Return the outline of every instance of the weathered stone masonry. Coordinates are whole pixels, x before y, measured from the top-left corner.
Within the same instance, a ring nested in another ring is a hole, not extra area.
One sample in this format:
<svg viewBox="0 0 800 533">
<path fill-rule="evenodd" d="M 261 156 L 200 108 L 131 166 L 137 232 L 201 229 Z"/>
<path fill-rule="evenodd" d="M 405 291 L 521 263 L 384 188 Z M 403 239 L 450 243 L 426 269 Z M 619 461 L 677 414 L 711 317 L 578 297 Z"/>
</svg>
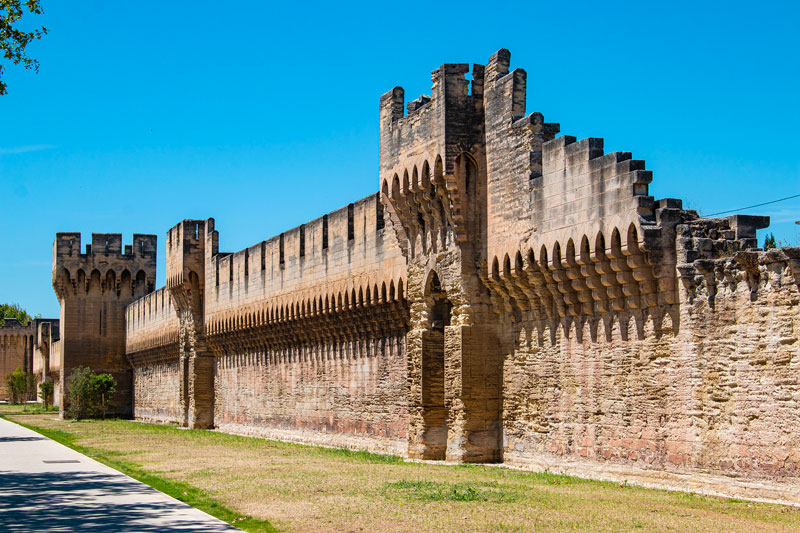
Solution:
<svg viewBox="0 0 800 533">
<path fill-rule="evenodd" d="M 61 305 L 59 343 L 59 357 L 50 359 L 50 370 L 55 386 L 55 398 L 62 410 L 66 407 L 65 384 L 76 366 L 85 366 L 112 374 L 118 382 L 115 403 L 110 412 L 122 416 L 131 416 L 133 401 L 131 365 L 126 355 L 126 332 L 125 309 L 133 300 L 153 291 L 155 283 L 156 235 L 133 234 L 133 244 L 122 247 L 121 234 L 92 234 L 92 243 L 85 246 L 85 253 L 81 253 L 81 235 L 77 233 L 57 233 L 53 250 L 53 286 Z"/>
<path fill-rule="evenodd" d="M 768 225 L 766 217 L 740 216 L 704 220 L 674 199 L 655 200 L 647 192 L 653 173 L 628 152 L 604 153 L 602 138 L 574 139 L 536 113 L 526 114 L 526 73 L 510 69 L 510 53 L 502 49 L 484 66 L 459 64 L 446 64 L 432 72 L 432 94 L 407 103 L 399 86 L 381 97 L 379 193 L 239 252 L 220 253 L 214 220 L 184 220 L 167 233 L 167 286 L 153 292 L 155 236 L 141 266 L 143 286 L 128 278 L 122 290 L 88 265 L 98 252 L 72 259 L 64 243 L 74 234 L 58 234 L 54 282 L 62 302 L 62 344 L 97 326 L 84 321 L 102 304 L 124 306 L 124 326 L 114 330 L 133 378 L 131 409 L 136 418 L 300 441 L 396 452 L 416 458 L 513 463 L 598 475 L 602 472 L 681 486 L 687 473 L 729 493 L 743 480 L 772 482 L 746 494 L 800 501 L 800 383 L 799 248 L 758 251 L 755 231 Z M 75 365 L 89 352 L 100 356 L 112 348 L 74 349 L 64 352 L 64 366 Z M 148 294 L 129 303 L 141 286 Z"/>
</svg>

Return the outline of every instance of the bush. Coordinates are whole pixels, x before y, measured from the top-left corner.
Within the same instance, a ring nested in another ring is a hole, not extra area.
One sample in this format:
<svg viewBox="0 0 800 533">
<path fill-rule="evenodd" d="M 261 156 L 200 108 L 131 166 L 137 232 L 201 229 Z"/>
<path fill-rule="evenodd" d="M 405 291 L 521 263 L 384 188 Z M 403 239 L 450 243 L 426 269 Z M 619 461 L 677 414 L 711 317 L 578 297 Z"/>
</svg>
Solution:
<svg viewBox="0 0 800 533">
<path fill-rule="evenodd" d="M 15 371 L 8 375 L 6 379 L 9 389 L 11 397 L 11 403 L 24 403 L 35 389 L 35 375 L 25 372 L 18 366 Z"/>
<path fill-rule="evenodd" d="M 112 400 L 116 387 L 116 382 L 111 374 L 95 374 L 89 367 L 77 367 L 72 373 L 68 383 L 68 397 L 67 416 L 79 420 L 83 418 L 94 418 L 101 416 L 105 418 L 107 407 Z"/>
<path fill-rule="evenodd" d="M 110 374 L 105 373 L 103 374 L 96 374 L 92 376 L 92 388 L 95 400 L 99 402 L 99 406 L 102 413 L 102 417 L 105 418 L 107 407 L 110 401 L 111 401 L 116 390 L 116 383 L 114 379 Z"/>
<path fill-rule="evenodd" d="M 54 389 L 54 385 L 52 381 L 46 381 L 39 384 L 39 390 L 46 411 L 49 407 L 49 405 L 53 395 Z"/>
</svg>

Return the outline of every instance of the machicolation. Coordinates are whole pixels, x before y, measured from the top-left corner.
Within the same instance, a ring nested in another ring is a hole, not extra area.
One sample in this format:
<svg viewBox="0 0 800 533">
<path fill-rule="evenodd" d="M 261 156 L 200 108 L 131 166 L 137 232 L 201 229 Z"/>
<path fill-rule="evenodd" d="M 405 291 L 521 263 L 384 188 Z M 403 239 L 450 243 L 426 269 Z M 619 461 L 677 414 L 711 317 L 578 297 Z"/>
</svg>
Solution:
<svg viewBox="0 0 800 533">
<path fill-rule="evenodd" d="M 79 364 L 114 373 L 121 385 L 115 412 L 140 419 L 302 442 L 388 452 L 419 459 L 505 463 L 800 503 L 800 248 L 758 250 L 755 231 L 768 226 L 767 217 L 737 215 L 706 220 L 674 199 L 654 199 L 648 192 L 654 173 L 629 152 L 604 153 L 603 139 L 559 136 L 560 126 L 526 110 L 526 72 L 510 69 L 510 52 L 501 49 L 484 65 L 446 64 L 432 72 L 432 93 L 407 103 L 399 86 L 380 97 L 380 163 L 376 193 L 235 253 L 221 252 L 215 219 L 184 220 L 168 231 L 166 286 L 155 290 L 156 236 L 137 234 L 123 252 L 120 234 L 96 234 L 81 254 L 79 233 L 56 234 L 52 282 L 62 306 L 58 346 L 45 368 L 55 375 L 62 409 L 64 378 Z"/>
</svg>

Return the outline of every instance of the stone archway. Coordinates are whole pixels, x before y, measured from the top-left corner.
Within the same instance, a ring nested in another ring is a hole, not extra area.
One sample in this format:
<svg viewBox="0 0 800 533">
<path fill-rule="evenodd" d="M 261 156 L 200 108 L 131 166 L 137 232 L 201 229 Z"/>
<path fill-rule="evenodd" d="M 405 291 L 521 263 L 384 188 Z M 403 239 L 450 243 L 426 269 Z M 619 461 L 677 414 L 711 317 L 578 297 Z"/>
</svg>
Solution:
<svg viewBox="0 0 800 533">
<path fill-rule="evenodd" d="M 432 271 L 425 288 L 425 302 L 428 309 L 428 327 L 422 331 L 421 375 L 421 405 L 423 425 L 421 439 L 421 457 L 425 459 L 444 460 L 446 455 L 448 435 L 448 409 L 446 400 L 445 369 L 445 327 L 450 326 L 452 304 L 443 290 L 436 271 Z"/>
</svg>

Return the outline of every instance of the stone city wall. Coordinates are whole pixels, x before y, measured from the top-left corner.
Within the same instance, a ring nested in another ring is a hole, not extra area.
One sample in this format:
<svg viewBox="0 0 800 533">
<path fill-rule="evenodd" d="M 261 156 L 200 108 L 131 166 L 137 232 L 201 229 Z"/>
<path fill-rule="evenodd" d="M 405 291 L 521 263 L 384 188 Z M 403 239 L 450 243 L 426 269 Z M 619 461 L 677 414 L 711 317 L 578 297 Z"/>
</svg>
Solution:
<svg viewBox="0 0 800 533">
<path fill-rule="evenodd" d="M 446 64 L 432 72 L 432 92 L 405 105 L 403 88 L 397 87 L 380 97 L 380 192 L 236 253 L 219 252 L 215 220 L 184 220 L 167 233 L 167 286 L 127 306 L 124 320 L 126 358 L 134 368 L 133 413 L 139 418 L 296 441 L 392 452 L 418 458 L 476 462 L 504 462 L 598 477 L 636 480 L 659 485 L 800 502 L 798 441 L 800 388 L 796 380 L 800 342 L 800 249 L 757 250 L 756 231 L 768 225 L 766 217 L 737 216 L 705 220 L 673 198 L 656 200 L 648 192 L 653 173 L 629 152 L 605 153 L 602 138 L 556 137 L 561 127 L 526 109 L 527 75 L 522 69 L 510 70 L 510 52 L 501 49 L 484 65 L 457 64 Z M 70 267 L 65 243 L 75 234 L 59 234 L 54 284 L 62 302 L 62 351 L 67 362 L 70 339 L 95 327 L 96 304 L 83 303 L 100 289 L 108 269 L 90 267 L 88 255 Z"/>
<path fill-rule="evenodd" d="M 385 232 L 382 206 L 374 195 L 235 254 L 213 256 L 206 274 L 206 318 L 208 343 L 216 356 L 214 411 L 215 424 L 226 431 L 270 435 L 292 440 L 354 446 L 397 452 L 404 448 L 406 431 L 404 398 L 396 393 L 405 383 L 404 352 L 405 313 L 404 294 L 404 262 L 391 233 Z"/>
<path fill-rule="evenodd" d="M 800 384 L 797 377 L 800 366 L 798 271 L 792 272 L 790 252 L 799 257 L 799 249 L 786 249 L 708 260 L 720 277 L 710 284 L 700 269 L 686 281 L 678 311 L 653 320 L 644 320 L 634 315 L 611 321 L 578 320 L 571 327 L 553 332 L 547 324 L 533 320 L 516 321 L 511 329 L 515 340 L 514 351 L 504 361 L 504 461 L 597 476 L 601 472 L 613 472 L 618 478 L 631 477 L 695 490 L 700 485 L 687 482 L 686 474 L 731 476 L 743 480 L 770 480 L 788 486 L 785 491 L 743 490 L 735 479 L 717 480 L 715 491 L 797 501 L 800 476 L 800 418 Z"/>
<path fill-rule="evenodd" d="M 179 416 L 179 353 L 178 318 L 168 291 L 161 288 L 133 302 L 125 309 L 126 335 L 126 354 L 133 367 L 133 383 L 134 391 L 133 416 L 138 419 L 162 422 L 177 421 Z"/>
<path fill-rule="evenodd" d="M 33 359 L 32 354 L 35 329 L 32 324 L 24 326 L 13 318 L 6 318 L 0 329 L 0 399 L 9 400 L 11 395 L 6 378 L 18 368 L 26 372 L 32 372 Z"/>
</svg>

